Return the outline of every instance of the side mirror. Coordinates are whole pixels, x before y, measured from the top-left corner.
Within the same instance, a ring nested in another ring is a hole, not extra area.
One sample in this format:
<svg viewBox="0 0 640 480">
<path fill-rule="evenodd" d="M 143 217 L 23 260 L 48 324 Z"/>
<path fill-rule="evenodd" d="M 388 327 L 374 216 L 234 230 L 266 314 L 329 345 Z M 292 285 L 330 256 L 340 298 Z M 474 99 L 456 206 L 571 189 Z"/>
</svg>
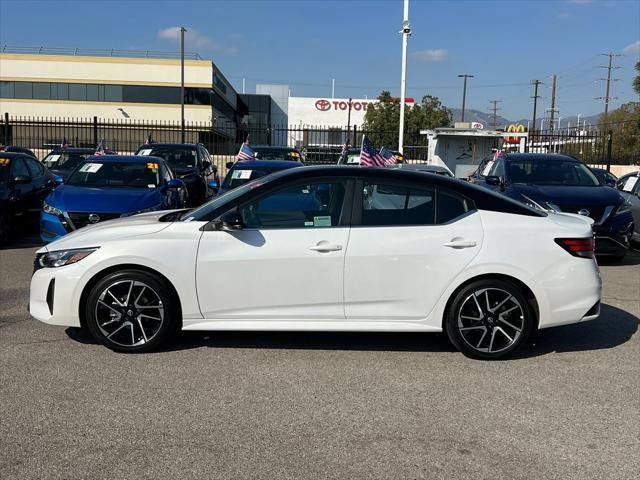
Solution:
<svg viewBox="0 0 640 480">
<path fill-rule="evenodd" d="M 14 178 L 14 182 L 16 185 L 23 184 L 27 184 L 31 183 L 31 181 L 30 177 L 21 175 L 19 175 Z"/>
<path fill-rule="evenodd" d="M 210 168 L 211 166 L 211 162 L 207 160 L 204 160 L 202 163 L 203 169 L 206 170 Z"/>
<path fill-rule="evenodd" d="M 172 179 L 168 181 L 167 180 L 166 186 L 167 188 L 172 189 L 184 188 L 185 184 L 182 180 L 178 179 Z"/>
<path fill-rule="evenodd" d="M 232 168 L 235 162 L 231 161 L 226 163 L 226 168 L 228 169 Z"/>
<path fill-rule="evenodd" d="M 220 230 L 229 231 L 235 231 L 242 230 L 245 226 L 241 216 L 239 212 L 234 209 L 223 214 L 220 218 L 215 224 L 215 227 Z"/>
<path fill-rule="evenodd" d="M 62 176 L 58 175 L 57 174 L 54 178 L 54 182 L 56 185 L 60 185 L 64 183 L 64 179 Z"/>
<path fill-rule="evenodd" d="M 605 185 L 613 188 L 616 188 L 616 182 L 612 180 L 606 180 L 605 183 Z"/>
<path fill-rule="evenodd" d="M 485 179 L 485 181 L 487 185 L 498 186 L 500 185 L 500 177 L 496 176 L 486 176 Z"/>
</svg>

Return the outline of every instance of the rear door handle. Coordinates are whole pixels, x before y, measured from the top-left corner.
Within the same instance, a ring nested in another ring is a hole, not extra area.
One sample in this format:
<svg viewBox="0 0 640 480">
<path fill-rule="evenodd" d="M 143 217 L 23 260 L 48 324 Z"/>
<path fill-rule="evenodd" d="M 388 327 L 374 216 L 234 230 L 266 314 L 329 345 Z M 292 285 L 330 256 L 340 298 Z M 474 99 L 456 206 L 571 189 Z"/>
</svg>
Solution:
<svg viewBox="0 0 640 480">
<path fill-rule="evenodd" d="M 456 249 L 459 249 L 475 247 L 477 244 L 475 241 L 466 239 L 459 237 L 455 237 L 450 241 L 443 244 L 443 246 Z"/>
<path fill-rule="evenodd" d="M 323 252 L 338 251 L 342 250 L 342 245 L 336 244 L 331 244 L 327 242 L 319 242 L 318 244 L 313 246 L 309 247 L 309 250 L 320 252 Z"/>
</svg>

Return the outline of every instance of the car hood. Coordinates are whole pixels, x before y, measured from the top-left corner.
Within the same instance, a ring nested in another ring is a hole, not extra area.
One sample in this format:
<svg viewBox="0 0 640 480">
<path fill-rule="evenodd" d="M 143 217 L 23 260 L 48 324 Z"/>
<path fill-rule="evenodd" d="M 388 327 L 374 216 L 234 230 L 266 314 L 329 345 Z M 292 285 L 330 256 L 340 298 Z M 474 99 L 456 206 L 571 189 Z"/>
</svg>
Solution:
<svg viewBox="0 0 640 480">
<path fill-rule="evenodd" d="M 108 241 L 116 239 L 121 240 L 127 238 L 156 233 L 168 227 L 172 222 L 161 222 L 160 218 L 175 210 L 166 210 L 141 214 L 97 223 L 72 232 L 48 244 L 40 249 L 37 253 L 69 249 L 93 247 L 98 247 Z"/>
<path fill-rule="evenodd" d="M 126 213 L 153 207 L 161 201 L 159 188 L 148 189 L 140 188 L 106 188 L 84 187 L 69 185 L 60 185 L 47 197 L 46 202 L 53 206 L 67 212 L 116 213 Z"/>
<path fill-rule="evenodd" d="M 519 184 L 512 184 L 509 189 L 512 197 L 521 200 L 518 196 L 524 195 L 538 203 L 543 204 L 547 202 L 555 204 L 559 206 L 566 205 L 575 205 L 616 206 L 622 201 L 618 191 L 610 187 L 600 186 L 586 187 L 554 186 Z"/>
</svg>

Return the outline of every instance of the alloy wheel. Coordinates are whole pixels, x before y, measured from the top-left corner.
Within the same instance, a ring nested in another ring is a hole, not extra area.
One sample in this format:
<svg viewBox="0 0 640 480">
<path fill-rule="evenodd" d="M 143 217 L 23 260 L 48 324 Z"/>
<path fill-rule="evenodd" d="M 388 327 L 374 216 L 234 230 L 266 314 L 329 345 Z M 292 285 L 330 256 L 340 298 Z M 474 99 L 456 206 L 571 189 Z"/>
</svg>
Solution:
<svg viewBox="0 0 640 480">
<path fill-rule="evenodd" d="M 152 340 L 158 333 L 165 319 L 165 309 L 160 296 L 152 287 L 139 280 L 121 280 L 108 285 L 99 295 L 95 308 L 95 317 L 97 326 L 105 338 L 118 345 L 124 347 L 140 346 Z"/>
<path fill-rule="evenodd" d="M 525 326 L 525 311 L 519 301 L 510 292 L 497 288 L 483 288 L 474 291 L 464 299 L 457 315 L 457 328 L 463 341 L 470 347 L 479 352 L 493 354 L 501 352 L 515 344 L 523 333 Z"/>
</svg>

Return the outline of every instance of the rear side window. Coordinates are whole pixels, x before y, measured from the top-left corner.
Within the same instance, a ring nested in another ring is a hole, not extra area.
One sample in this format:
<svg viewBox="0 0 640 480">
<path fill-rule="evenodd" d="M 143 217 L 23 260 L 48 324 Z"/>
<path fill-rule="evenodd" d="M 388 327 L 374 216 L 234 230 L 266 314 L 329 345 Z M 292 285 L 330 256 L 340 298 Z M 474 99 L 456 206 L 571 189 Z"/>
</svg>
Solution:
<svg viewBox="0 0 640 480">
<path fill-rule="evenodd" d="M 13 173 L 12 173 L 14 177 L 21 176 L 30 177 L 29 171 L 28 170 L 22 158 L 15 158 L 12 162 L 12 167 Z"/>
<path fill-rule="evenodd" d="M 42 165 L 38 161 L 28 158 L 30 159 L 25 159 L 27 166 L 32 177 L 36 178 L 42 176 L 44 173 L 44 169 Z"/>
<path fill-rule="evenodd" d="M 440 224 L 450 222 L 463 215 L 470 209 L 467 201 L 464 198 L 452 193 L 441 190 L 438 191 L 437 214 L 437 223 Z"/>
<path fill-rule="evenodd" d="M 394 185 L 371 183 L 364 183 L 362 200 L 363 198 L 361 222 L 363 226 L 431 225 L 435 223 L 435 191 L 431 189 L 420 189 Z"/>
</svg>

